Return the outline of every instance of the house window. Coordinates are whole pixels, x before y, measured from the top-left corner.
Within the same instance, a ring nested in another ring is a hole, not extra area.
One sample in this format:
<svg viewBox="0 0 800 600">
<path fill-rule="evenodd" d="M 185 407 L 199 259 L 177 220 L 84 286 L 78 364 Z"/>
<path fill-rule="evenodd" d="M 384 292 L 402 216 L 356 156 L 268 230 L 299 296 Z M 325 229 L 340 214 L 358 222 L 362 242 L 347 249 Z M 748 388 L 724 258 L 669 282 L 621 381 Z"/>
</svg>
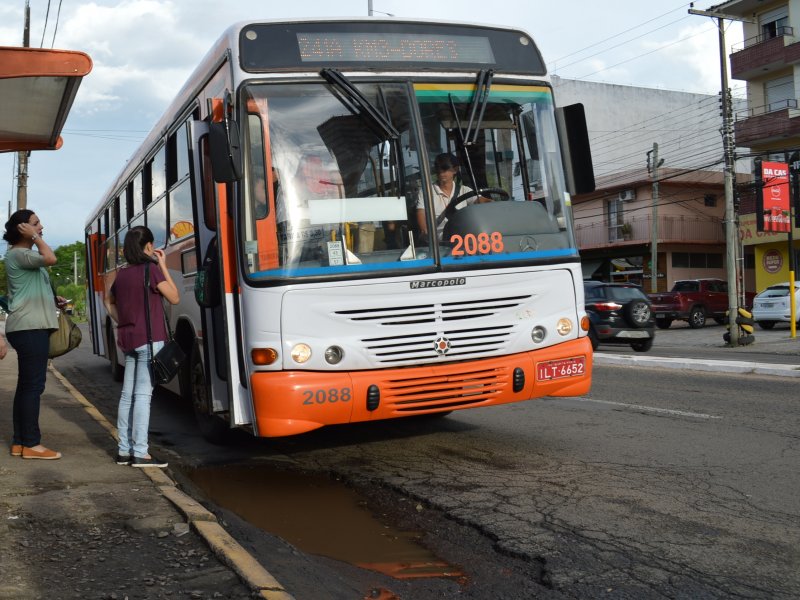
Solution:
<svg viewBox="0 0 800 600">
<path fill-rule="evenodd" d="M 624 203 L 619 197 L 608 200 L 607 207 L 607 214 L 608 230 L 609 234 L 608 238 L 610 242 L 617 241 L 623 239 L 621 228 L 623 224 L 624 212 Z"/>
<path fill-rule="evenodd" d="M 672 252 L 672 268 L 679 268 L 708 269 L 721 269 L 723 266 L 722 254 L 716 253 L 698 253 Z"/>
<path fill-rule="evenodd" d="M 777 111 L 789 107 L 796 107 L 794 84 L 793 75 L 785 76 L 769 80 L 764 83 L 764 88 L 767 112 Z"/>
<path fill-rule="evenodd" d="M 762 37 L 766 40 L 792 32 L 787 30 L 789 21 L 788 14 L 788 6 L 784 6 L 762 13 L 759 17 L 759 22 L 761 27 Z"/>
</svg>

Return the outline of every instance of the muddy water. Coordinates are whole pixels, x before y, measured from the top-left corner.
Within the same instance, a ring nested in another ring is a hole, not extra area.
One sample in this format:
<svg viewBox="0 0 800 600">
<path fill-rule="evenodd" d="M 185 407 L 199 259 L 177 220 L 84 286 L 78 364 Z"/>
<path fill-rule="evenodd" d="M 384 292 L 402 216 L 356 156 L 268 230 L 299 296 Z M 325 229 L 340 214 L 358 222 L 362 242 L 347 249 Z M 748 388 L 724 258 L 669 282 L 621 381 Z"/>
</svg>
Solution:
<svg viewBox="0 0 800 600">
<path fill-rule="evenodd" d="M 289 542 L 305 552 L 324 556 L 383 573 L 396 578 L 435 577 L 457 577 L 462 574 L 456 567 L 446 564 L 418 543 L 419 533 L 398 530 L 380 521 L 365 508 L 365 501 L 353 490 L 324 476 L 287 472 L 263 466 L 222 466 L 188 471 L 187 475 L 214 503 L 233 512 L 250 523 Z"/>
</svg>

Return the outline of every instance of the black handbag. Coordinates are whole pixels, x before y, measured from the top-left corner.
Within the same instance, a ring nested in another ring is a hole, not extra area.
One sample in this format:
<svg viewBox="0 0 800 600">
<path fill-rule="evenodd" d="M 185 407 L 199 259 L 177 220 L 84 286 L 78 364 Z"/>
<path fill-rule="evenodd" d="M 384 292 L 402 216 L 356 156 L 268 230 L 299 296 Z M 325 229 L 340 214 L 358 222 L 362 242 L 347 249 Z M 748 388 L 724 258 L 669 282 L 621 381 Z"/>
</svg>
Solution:
<svg viewBox="0 0 800 600">
<path fill-rule="evenodd" d="M 153 356 L 153 352 L 149 300 L 150 265 L 145 263 L 144 284 L 144 294 L 147 336 L 151 359 L 150 362 L 153 385 L 161 385 L 170 382 L 177 374 L 186 358 L 185 354 L 177 341 L 173 338 L 169 323 L 165 317 L 165 324 L 168 335 L 168 339 L 162 348 Z"/>
</svg>

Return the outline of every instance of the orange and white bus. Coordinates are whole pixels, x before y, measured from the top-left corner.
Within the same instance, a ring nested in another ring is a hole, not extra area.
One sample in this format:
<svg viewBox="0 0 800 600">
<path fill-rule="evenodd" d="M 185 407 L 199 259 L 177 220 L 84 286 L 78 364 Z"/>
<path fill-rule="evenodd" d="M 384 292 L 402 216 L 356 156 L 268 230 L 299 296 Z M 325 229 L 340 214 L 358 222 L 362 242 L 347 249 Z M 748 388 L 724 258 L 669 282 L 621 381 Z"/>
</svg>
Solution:
<svg viewBox="0 0 800 600">
<path fill-rule="evenodd" d="M 456 23 L 369 18 L 246 22 L 230 27 L 207 55 L 89 217 L 85 233 L 91 272 L 89 298 L 94 352 L 108 357 L 117 378 L 122 368 L 113 326 L 102 301 L 123 262 L 122 243 L 128 227 L 145 224 L 153 231 L 182 294 L 180 303 L 167 309 L 174 333 L 189 357 L 182 373 L 168 386 L 192 401 L 202 429 L 210 438 L 238 426 L 260 437 L 299 434 L 327 425 L 440 413 L 552 396 L 578 396 L 590 390 L 592 368 L 579 255 L 573 231 L 570 197 L 595 186 L 582 106 L 556 109 L 546 68 L 531 36 L 517 29 Z M 461 167 L 452 197 L 436 193 L 435 157 L 449 153 Z"/>
</svg>

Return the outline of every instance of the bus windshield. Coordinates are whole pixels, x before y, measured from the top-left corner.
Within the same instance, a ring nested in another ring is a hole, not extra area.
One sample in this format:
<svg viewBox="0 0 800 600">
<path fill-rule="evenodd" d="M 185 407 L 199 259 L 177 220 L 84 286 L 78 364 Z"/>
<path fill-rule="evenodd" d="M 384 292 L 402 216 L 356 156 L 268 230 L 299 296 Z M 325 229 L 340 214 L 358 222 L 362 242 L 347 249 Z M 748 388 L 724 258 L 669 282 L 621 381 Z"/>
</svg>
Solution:
<svg viewBox="0 0 800 600">
<path fill-rule="evenodd" d="M 246 273 L 252 280 L 408 269 L 497 266 L 502 262 L 530 262 L 577 256 L 571 226 L 550 88 L 536 85 L 493 85 L 480 103 L 473 102 L 475 83 L 354 83 L 354 92 L 345 85 L 317 84 L 253 84 L 244 88 L 246 170 L 242 188 Z M 475 104 L 481 105 L 475 118 Z"/>
</svg>

